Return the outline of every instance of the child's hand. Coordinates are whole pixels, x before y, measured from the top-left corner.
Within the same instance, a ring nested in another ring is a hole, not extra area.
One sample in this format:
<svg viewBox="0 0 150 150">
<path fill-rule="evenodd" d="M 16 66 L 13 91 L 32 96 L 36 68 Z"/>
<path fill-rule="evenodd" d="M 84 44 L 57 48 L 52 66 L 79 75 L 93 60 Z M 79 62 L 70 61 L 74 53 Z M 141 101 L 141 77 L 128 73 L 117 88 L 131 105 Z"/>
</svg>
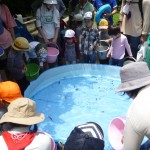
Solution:
<svg viewBox="0 0 150 150">
<path fill-rule="evenodd" d="M 27 67 L 25 65 L 22 71 L 22 72 L 24 75 L 27 71 Z"/>
<path fill-rule="evenodd" d="M 44 38 L 45 45 L 46 44 L 50 43 L 48 42 L 50 41 L 46 38 Z"/>
<path fill-rule="evenodd" d="M 110 53 L 108 52 L 106 57 L 109 58 L 110 57 Z"/>
<path fill-rule="evenodd" d="M 91 44 L 89 47 L 89 51 L 92 51 L 93 50 L 93 46 Z"/>
<path fill-rule="evenodd" d="M 78 64 L 79 60 L 79 59 L 77 59 L 76 61 Z"/>
<path fill-rule="evenodd" d="M 83 52 L 80 52 L 81 57 L 83 54 Z"/>
</svg>

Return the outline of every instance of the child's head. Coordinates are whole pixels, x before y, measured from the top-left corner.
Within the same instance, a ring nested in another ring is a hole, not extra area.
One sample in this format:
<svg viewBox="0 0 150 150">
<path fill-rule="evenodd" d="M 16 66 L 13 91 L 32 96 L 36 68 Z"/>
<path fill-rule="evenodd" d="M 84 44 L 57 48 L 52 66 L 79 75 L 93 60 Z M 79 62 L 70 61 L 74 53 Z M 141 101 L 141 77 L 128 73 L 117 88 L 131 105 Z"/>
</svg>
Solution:
<svg viewBox="0 0 150 150">
<path fill-rule="evenodd" d="M 105 19 L 101 19 L 99 23 L 98 28 L 99 30 L 100 28 L 101 32 L 108 32 L 108 21 Z"/>
<path fill-rule="evenodd" d="M 40 43 L 35 47 L 35 51 L 39 58 L 40 57 L 46 58 L 47 56 L 47 46 L 44 44 Z"/>
<path fill-rule="evenodd" d="M 73 20 L 76 24 L 77 25 L 82 25 L 83 19 L 83 18 L 82 14 L 77 14 L 73 16 Z"/>
<path fill-rule="evenodd" d="M 87 28 L 91 28 L 93 26 L 94 18 L 94 14 L 91 12 L 86 12 L 84 15 L 84 19 L 85 25 Z"/>
<path fill-rule="evenodd" d="M 26 38 L 22 37 L 17 37 L 12 44 L 13 51 L 14 50 L 20 52 L 21 51 L 22 52 L 29 51 L 31 49 L 31 45 L 30 47 L 28 40 Z"/>
<path fill-rule="evenodd" d="M 65 33 L 65 36 L 64 36 L 67 43 L 70 44 L 73 42 L 73 38 L 75 37 L 75 33 L 72 29 L 68 29 Z"/>
<path fill-rule="evenodd" d="M 109 31 L 109 35 L 110 35 L 115 39 L 119 37 L 121 33 L 120 27 L 117 25 L 115 26 L 111 26 L 110 30 Z"/>
</svg>

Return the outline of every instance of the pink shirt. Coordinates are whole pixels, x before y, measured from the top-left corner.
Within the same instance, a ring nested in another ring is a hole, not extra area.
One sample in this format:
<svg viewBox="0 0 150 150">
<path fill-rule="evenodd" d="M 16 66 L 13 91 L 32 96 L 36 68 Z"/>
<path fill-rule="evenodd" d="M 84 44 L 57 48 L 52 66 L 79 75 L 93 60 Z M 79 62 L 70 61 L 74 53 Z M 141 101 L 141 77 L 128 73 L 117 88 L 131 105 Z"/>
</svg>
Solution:
<svg viewBox="0 0 150 150">
<path fill-rule="evenodd" d="M 9 31 L 4 28 L 4 32 L 0 35 L 0 46 L 1 48 L 6 49 L 10 47 L 13 40 Z"/>
<path fill-rule="evenodd" d="M 0 6 L 0 17 L 1 17 L 3 22 L 4 22 L 6 29 L 4 29 L 4 31 L 0 36 L 0 48 L 1 46 L 4 50 L 5 49 L 11 46 L 11 44 L 13 40 L 11 36 L 11 32 L 10 34 L 9 29 L 14 27 L 17 26 L 15 21 L 12 16 L 7 6 L 3 4 L 1 5 Z"/>
<path fill-rule="evenodd" d="M 112 58 L 117 59 L 123 59 L 125 55 L 125 48 L 127 51 L 129 56 L 132 56 L 132 54 L 130 46 L 126 37 L 126 35 L 125 37 L 122 33 L 121 36 L 119 38 L 115 39 L 113 39 L 110 49 L 111 55 Z"/>
<path fill-rule="evenodd" d="M 10 28 L 17 26 L 17 25 L 14 19 L 11 14 L 10 10 L 9 9 L 6 5 L 2 4 L 1 6 L 0 4 L 1 10 L 0 11 L 0 15 L 2 19 L 5 24 L 6 27 L 9 31 L 9 27 Z"/>
</svg>

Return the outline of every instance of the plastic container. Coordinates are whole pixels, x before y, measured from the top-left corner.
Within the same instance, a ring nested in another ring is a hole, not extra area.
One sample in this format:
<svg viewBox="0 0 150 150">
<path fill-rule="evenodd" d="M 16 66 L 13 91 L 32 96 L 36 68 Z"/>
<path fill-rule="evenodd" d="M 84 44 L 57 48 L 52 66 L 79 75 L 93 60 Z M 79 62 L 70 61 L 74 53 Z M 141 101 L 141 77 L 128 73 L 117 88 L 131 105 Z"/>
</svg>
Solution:
<svg viewBox="0 0 150 150">
<path fill-rule="evenodd" d="M 0 58 L 3 54 L 4 56 L 4 51 L 1 47 L 0 49 Z"/>
<path fill-rule="evenodd" d="M 124 128 L 126 120 L 126 117 L 121 116 L 121 117 L 114 118 L 110 123 L 108 130 L 108 138 L 111 145 L 115 150 L 122 150 L 123 146 L 122 142 L 121 142 L 124 132 Z"/>
<path fill-rule="evenodd" d="M 59 54 L 59 49 L 57 45 L 56 44 L 50 43 L 47 48 L 48 53 L 47 54 L 47 62 L 50 63 L 55 63 Z"/>
<path fill-rule="evenodd" d="M 96 47 L 96 50 L 98 54 L 98 56 L 100 60 L 104 60 L 107 59 L 107 54 L 109 50 L 109 46 L 110 47 L 108 43 L 104 41 L 99 41 L 99 42 Z"/>
<path fill-rule="evenodd" d="M 25 75 L 26 75 L 27 80 L 31 81 L 36 79 L 39 75 L 40 68 L 37 64 L 33 63 L 28 63 L 27 66 L 27 71 Z"/>
</svg>

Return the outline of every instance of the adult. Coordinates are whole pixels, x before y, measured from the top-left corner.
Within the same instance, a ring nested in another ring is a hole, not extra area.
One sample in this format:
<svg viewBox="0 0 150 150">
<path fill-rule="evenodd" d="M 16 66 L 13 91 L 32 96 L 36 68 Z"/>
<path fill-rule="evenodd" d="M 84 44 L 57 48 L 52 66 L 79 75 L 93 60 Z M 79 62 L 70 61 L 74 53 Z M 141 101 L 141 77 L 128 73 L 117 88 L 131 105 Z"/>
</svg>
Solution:
<svg viewBox="0 0 150 150">
<path fill-rule="evenodd" d="M 75 10 L 75 14 L 82 14 L 83 17 L 85 13 L 88 12 L 94 12 L 94 8 L 92 4 L 89 2 L 87 1 L 89 0 L 81 0 L 78 2 L 80 3 L 76 5 Z"/>
<path fill-rule="evenodd" d="M 59 13 L 57 9 L 54 5 L 58 4 L 56 0 L 44 0 L 42 5 L 41 7 L 37 9 L 36 16 L 36 25 L 39 32 L 39 36 L 42 40 L 45 43 L 49 43 L 49 41 L 54 42 L 52 43 L 56 43 L 58 36 L 60 25 L 60 17 Z"/>
<path fill-rule="evenodd" d="M 104 15 L 105 19 L 109 18 L 108 19 L 110 25 L 113 24 L 113 16 L 116 12 L 117 14 L 117 4 L 116 0 L 95 0 L 93 4 L 96 10 L 97 10 L 102 6 L 106 4 L 109 4 L 111 7 L 111 11 L 112 9 L 111 13 L 104 13 Z"/>
<path fill-rule="evenodd" d="M 132 62 L 122 67 L 120 71 L 121 83 L 117 89 L 118 92 L 122 92 L 126 93 L 129 97 L 133 99 L 133 100 L 128 110 L 128 112 L 126 118 L 126 122 L 124 132 L 123 144 L 124 150 L 139 150 L 140 148 L 141 143 L 145 135 L 146 136 L 150 139 L 150 120 L 149 122 L 150 111 L 149 107 L 150 103 L 149 99 L 150 87 L 150 71 L 146 63 L 144 62 Z"/>
<path fill-rule="evenodd" d="M 0 0 L 0 31 L 1 29 L 0 36 L 0 49 L 1 47 L 4 51 L 4 53 L 3 57 L 0 58 L 0 70 L 2 77 L 3 80 L 7 80 L 8 75 L 7 73 L 6 66 L 7 60 L 7 56 L 11 48 L 11 44 L 13 40 L 14 38 L 15 40 L 14 27 L 16 27 L 17 26 L 15 20 L 14 20 L 8 7 L 3 2 L 3 0 Z"/>
<path fill-rule="evenodd" d="M 14 28 L 16 25 L 17 27 L 15 20 L 14 20 L 8 7 L 3 2 L 3 0 L 0 0 L 0 17 L 2 18 L 3 24 L 5 27 L 11 34 L 13 41 L 15 39 Z M 7 37 L 6 39 L 8 40 Z"/>
<path fill-rule="evenodd" d="M 10 129 L 7 131 L 3 131 L 1 136 L 0 137 L 0 141 L 1 149 L 4 150 L 12 150 L 10 149 L 20 150 L 24 149 L 25 150 L 33 149 L 44 150 L 54 150 L 55 148 L 55 143 L 51 136 L 47 133 L 38 131 L 38 129 L 37 124 L 44 121 L 45 117 L 44 118 L 44 114 L 36 112 L 36 105 L 34 101 L 30 99 L 26 98 L 19 98 L 14 101 L 8 106 L 8 112 L 3 115 L 0 121 L 0 124 L 2 124 L 2 130 L 3 128 L 3 124 L 10 122 Z"/>
<path fill-rule="evenodd" d="M 102 128 L 96 123 L 94 122 L 87 122 L 87 123 L 76 126 L 72 131 L 67 139 L 67 140 L 64 146 L 64 150 L 103 150 L 104 148 L 104 136 Z"/>
<path fill-rule="evenodd" d="M 150 5 L 150 1 L 148 0 L 133 0 L 131 1 L 127 0 L 123 0 L 122 3 L 120 14 L 121 29 L 122 29 L 123 34 L 127 35 L 128 40 L 131 47 L 132 53 L 134 57 L 135 58 L 136 58 L 139 44 L 140 44 L 140 41 L 143 42 L 147 40 L 147 36 L 150 31 L 150 22 L 149 15 L 150 11 L 149 9 Z"/>
<path fill-rule="evenodd" d="M 65 10 L 66 12 L 66 7 L 63 2 L 62 0 L 57 0 L 57 4 L 56 7 L 58 10 L 60 14 L 60 17 L 63 17 Z"/>
</svg>

